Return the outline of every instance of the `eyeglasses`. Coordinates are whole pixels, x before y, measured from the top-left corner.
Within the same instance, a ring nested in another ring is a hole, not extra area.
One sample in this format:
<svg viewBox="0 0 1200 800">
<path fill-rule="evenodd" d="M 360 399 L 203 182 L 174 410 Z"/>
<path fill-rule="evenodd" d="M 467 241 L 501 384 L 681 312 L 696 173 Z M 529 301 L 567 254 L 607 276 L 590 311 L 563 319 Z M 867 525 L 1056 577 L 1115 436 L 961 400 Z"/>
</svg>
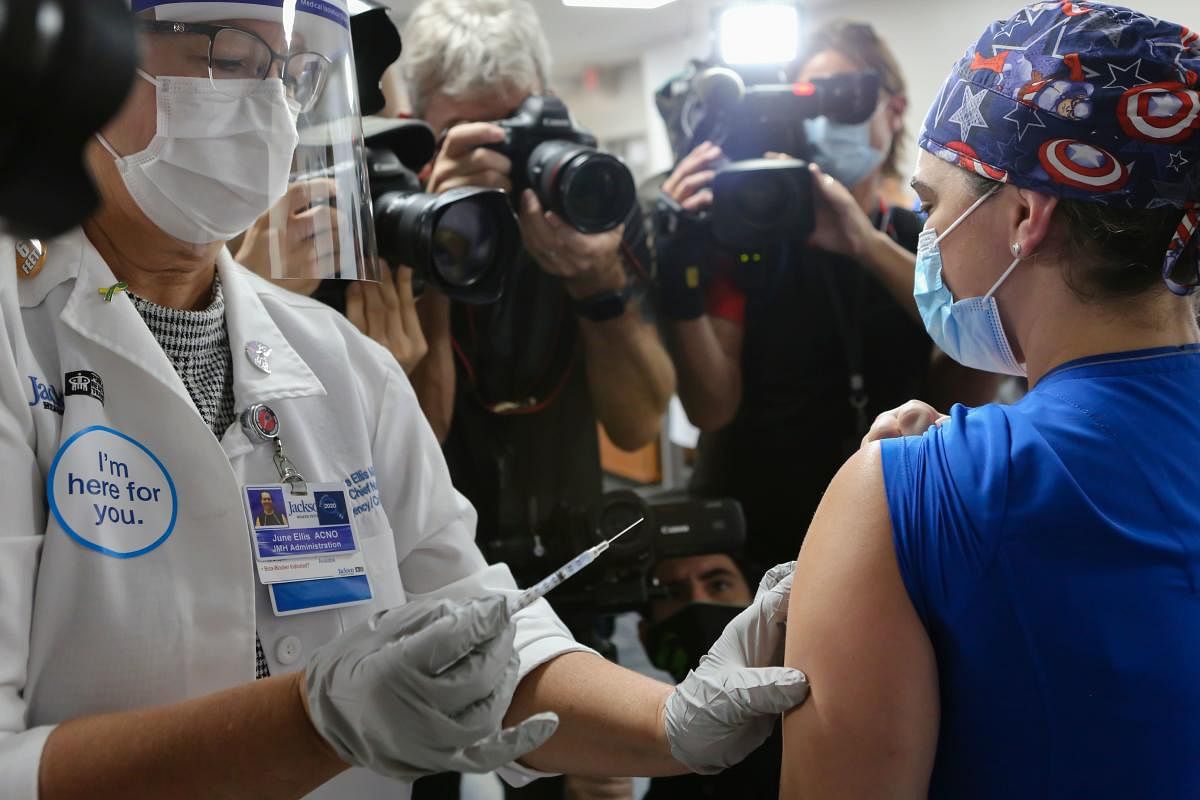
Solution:
<svg viewBox="0 0 1200 800">
<path fill-rule="evenodd" d="M 156 20 L 139 20 L 142 30 L 159 34 L 190 34 L 208 37 L 207 62 L 202 65 L 215 87 L 220 88 L 216 81 L 235 79 L 264 80 L 269 77 L 276 61 L 282 65 L 280 76 L 290 96 L 299 104 L 302 113 L 311 110 L 319 98 L 331 66 L 331 61 L 323 55 L 313 52 L 277 53 L 258 35 L 243 29 L 227 26 Z"/>
</svg>

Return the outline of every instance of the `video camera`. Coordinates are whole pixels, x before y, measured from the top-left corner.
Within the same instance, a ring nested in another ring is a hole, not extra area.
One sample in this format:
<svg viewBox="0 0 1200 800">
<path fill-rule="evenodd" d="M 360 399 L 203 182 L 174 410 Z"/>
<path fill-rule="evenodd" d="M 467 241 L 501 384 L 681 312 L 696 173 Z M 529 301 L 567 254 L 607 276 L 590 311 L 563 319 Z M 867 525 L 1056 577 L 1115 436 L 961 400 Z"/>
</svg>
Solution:
<svg viewBox="0 0 1200 800">
<path fill-rule="evenodd" d="M 660 198 L 655 216 L 660 235 L 674 235 L 681 226 L 706 226 L 719 243 L 733 247 L 752 247 L 765 240 L 805 241 L 815 227 L 814 194 L 807 162 L 814 155 L 805 131 L 805 121 L 824 116 L 836 124 L 862 124 L 872 116 L 878 104 L 880 78 L 875 72 L 852 73 L 804 83 L 770 83 L 747 86 L 740 73 L 720 65 L 700 71 L 693 80 L 682 122 L 688 133 L 685 153 L 706 140 L 719 144 L 730 162 L 717 171 L 712 187 L 714 197 L 711 209 L 702 215 L 687 215 L 667 198 Z M 762 158 L 768 152 L 788 154 L 794 158 L 783 160 Z"/>
<path fill-rule="evenodd" d="M 52 238 L 81 223 L 98 206 L 99 198 L 81 157 L 88 141 L 120 109 L 134 78 L 137 56 L 133 24 L 124 0 L 0 0 L 0 61 L 5 79 L 1 102 L 7 113 L 0 123 L 0 227 L 18 237 Z"/>
<path fill-rule="evenodd" d="M 644 608 L 648 602 L 666 594 L 653 578 L 654 567 L 664 559 L 742 550 L 746 538 L 745 519 L 739 502 L 731 499 L 701 500 L 693 499 L 647 500 L 628 490 L 606 493 L 591 509 L 564 509 L 546 526 L 554 535 L 480 542 L 489 561 L 508 563 L 520 585 L 529 587 L 586 549 L 611 538 L 640 518 L 645 520 L 622 536 L 594 563 L 553 591 L 548 598 L 557 609 L 610 615 Z"/>
<path fill-rule="evenodd" d="M 627 220 L 636 203 L 636 188 L 630 171 L 620 159 L 597 150 L 595 137 L 575 125 L 562 101 L 558 97 L 533 95 L 526 99 L 511 118 L 494 122 L 506 132 L 506 142 L 486 146 L 507 156 L 513 163 L 512 174 L 515 196 L 528 187 L 534 190 L 543 209 L 556 213 L 571 226 L 583 233 L 598 233 L 614 229 Z"/>
</svg>

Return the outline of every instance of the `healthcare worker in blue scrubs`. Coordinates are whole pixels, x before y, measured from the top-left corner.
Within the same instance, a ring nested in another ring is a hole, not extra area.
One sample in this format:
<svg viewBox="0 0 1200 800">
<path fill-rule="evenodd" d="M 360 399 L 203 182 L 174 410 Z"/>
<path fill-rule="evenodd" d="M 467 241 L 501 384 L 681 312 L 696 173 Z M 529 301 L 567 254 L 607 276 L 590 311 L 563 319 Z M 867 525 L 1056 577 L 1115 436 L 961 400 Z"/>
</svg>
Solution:
<svg viewBox="0 0 1200 800">
<path fill-rule="evenodd" d="M 0 279 L 0 506 L 0 795 L 7 800 L 82 798 L 405 798 L 413 778 L 439 771 L 499 771 L 517 785 L 554 771 L 617 775 L 716 771 L 741 759 L 767 737 L 779 713 L 805 699 L 804 676 L 780 666 L 788 580 L 769 590 L 727 629 L 708 663 L 675 688 L 629 673 L 575 643 L 544 600 L 513 614 L 506 603 L 519 593 L 506 566 L 487 564 L 474 544 L 475 511 L 452 487 L 441 452 L 397 359 L 325 306 L 273 286 L 235 263 L 224 245 L 284 196 L 292 173 L 328 175 L 301 218 L 320 256 L 318 277 L 371 278 L 372 251 L 347 10 L 342 0 L 131 0 L 139 32 L 141 70 L 128 101 L 87 153 L 103 205 L 81 228 L 49 242 L 0 240 L 8 265 Z"/>
<path fill-rule="evenodd" d="M 1038 2 L 991 26 L 956 65 L 925 120 L 914 184 L 928 216 L 917 259 L 914 297 L 934 343 L 964 365 L 1028 378 L 1030 393 L 1014 406 L 953 407 L 946 418 L 917 402 L 879 419 L 869 441 L 836 476 L 813 522 L 797 563 L 785 661 L 806 670 L 816 688 L 808 703 L 785 717 L 782 798 L 1179 798 L 1200 796 L 1200 501 L 1196 482 L 1200 444 L 1200 349 L 1194 291 L 1200 280 L 1196 230 L 1200 197 L 1200 48 L 1197 34 L 1178 24 L 1100 2 Z"/>
</svg>

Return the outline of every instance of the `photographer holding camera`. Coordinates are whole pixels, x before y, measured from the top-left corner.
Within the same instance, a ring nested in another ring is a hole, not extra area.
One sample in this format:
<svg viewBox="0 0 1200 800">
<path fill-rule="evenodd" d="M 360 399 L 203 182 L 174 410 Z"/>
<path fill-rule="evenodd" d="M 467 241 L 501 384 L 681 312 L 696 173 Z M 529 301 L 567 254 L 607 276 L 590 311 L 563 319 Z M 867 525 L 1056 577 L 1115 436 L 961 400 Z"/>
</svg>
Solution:
<svg viewBox="0 0 1200 800">
<path fill-rule="evenodd" d="M 659 302 L 679 376 L 679 393 L 690 419 L 704 432 L 692 490 L 704 496 L 728 495 L 741 501 L 747 517 L 750 556 L 773 564 L 794 551 L 828 481 L 858 443 L 875 415 L 916 395 L 989 400 L 995 390 L 993 377 L 954 368 L 936 353 L 918 318 L 912 296 L 914 255 L 922 221 L 908 209 L 887 206 L 880 193 L 883 175 L 897 175 L 907 101 L 903 79 L 893 55 L 868 25 L 837 21 L 812 33 L 797 60 L 799 81 L 819 81 L 875 72 L 879 80 L 878 102 L 867 120 L 855 126 L 826 117 L 787 120 L 788 129 L 800 129 L 811 153 L 789 153 L 811 158 L 811 192 L 816 222 L 811 236 L 799 241 L 764 236 L 742 249 L 710 247 L 691 224 L 657 239 Z M 722 148 L 706 140 L 684 157 L 662 187 L 663 202 L 682 218 L 693 219 L 714 205 L 713 181 L 725 159 Z"/>
<path fill-rule="evenodd" d="M 482 309 L 455 303 L 438 328 L 425 329 L 431 352 L 413 380 L 435 430 L 443 440 L 458 485 L 479 508 L 483 535 L 508 522 L 534 530 L 559 499 L 585 506 L 599 494 L 600 472 L 594 420 L 599 419 L 616 445 L 633 450 L 653 440 L 674 387 L 674 370 L 652 324 L 645 319 L 623 251 L 624 226 L 588 234 L 567 223 L 562 212 L 548 211 L 519 177 L 526 167 L 503 152 L 507 130 L 489 121 L 507 118 L 547 87 L 548 46 L 533 8 L 522 0 L 429 0 L 415 9 L 403 38 L 411 44 L 401 58 L 414 114 L 445 135 L 428 176 L 427 190 L 436 194 L 464 186 L 491 187 L 513 192 L 524 246 L 500 302 Z M 423 310 L 426 320 L 438 316 L 432 297 Z M 513 520 L 499 506 L 522 505 Z"/>
<path fill-rule="evenodd" d="M 622 219 L 637 219 L 632 179 L 616 159 L 592 151 L 576 154 L 567 139 L 577 135 L 560 101 L 544 95 L 549 51 L 533 8 L 523 0 L 428 0 L 414 11 L 403 38 L 410 43 L 402 58 L 414 114 L 445 135 L 429 170 L 427 190 L 443 194 L 465 187 L 490 187 L 510 192 L 518 214 L 522 244 L 506 278 L 505 292 L 490 306 L 455 302 L 433 293 L 420 304 L 429 353 L 413 375 L 413 384 L 445 450 L 456 485 L 479 510 L 478 538 L 485 551 L 519 565 L 523 554 L 537 549 L 537 536 L 554 536 L 553 517 L 564 508 L 586 508 L 600 497 L 601 479 L 596 423 L 599 419 L 615 445 L 631 451 L 654 440 L 674 385 L 674 369 L 653 324 L 646 318 L 637 280 L 629 273 L 637 267 Z M 594 194 L 581 199 L 548 192 L 530 177 L 546 159 L 582 163 L 573 181 Z"/>
<path fill-rule="evenodd" d="M 501 295 L 492 303 L 463 302 L 431 281 L 419 306 L 428 353 L 410 377 L 422 406 L 443 445 L 454 483 L 478 510 L 477 542 L 489 557 L 506 560 L 526 584 L 539 579 L 541 566 L 527 566 L 546 541 L 562 535 L 563 510 L 586 509 L 600 498 L 602 486 L 597 420 L 617 447 L 632 451 L 654 440 L 675 385 L 673 365 L 644 306 L 638 269 L 649 262 L 648 251 L 638 257 L 630 241 L 641 226 L 632 179 L 621 164 L 605 154 L 576 152 L 576 144 L 586 141 L 548 90 L 549 49 L 534 8 L 524 0 L 426 0 L 415 9 L 402 34 L 406 47 L 401 60 L 413 116 L 427 122 L 440 139 L 438 152 L 426 174 L 426 191 L 443 196 L 470 186 L 509 192 L 520 225 L 520 240 Z M 548 180 L 573 168 L 573 199 L 565 188 L 547 186 Z M 567 624 L 586 641 L 592 624 L 591 615 L 579 615 Z M 564 166 L 561 170 L 545 168 L 550 161 Z"/>
</svg>

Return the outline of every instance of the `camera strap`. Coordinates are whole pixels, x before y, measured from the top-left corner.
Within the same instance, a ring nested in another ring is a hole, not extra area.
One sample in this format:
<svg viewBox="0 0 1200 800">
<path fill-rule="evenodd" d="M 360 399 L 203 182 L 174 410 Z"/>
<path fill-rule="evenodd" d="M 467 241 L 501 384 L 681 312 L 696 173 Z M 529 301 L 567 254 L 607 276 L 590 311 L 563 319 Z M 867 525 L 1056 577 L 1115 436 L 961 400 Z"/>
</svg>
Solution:
<svg viewBox="0 0 1200 800">
<path fill-rule="evenodd" d="M 843 299 L 829 265 L 823 265 L 821 271 L 828 293 L 839 336 L 842 341 L 848 373 L 848 403 L 854 414 L 855 424 L 854 436 L 860 438 L 866 434 L 871 423 L 867 411 L 870 399 L 866 384 L 863 333 L 861 328 L 863 299 L 866 282 L 866 268 L 860 265 L 851 295 L 849 308 Z M 892 209 L 880 198 L 880 214 L 877 229 L 886 233 L 895 241 L 897 236 L 892 217 Z"/>
</svg>

